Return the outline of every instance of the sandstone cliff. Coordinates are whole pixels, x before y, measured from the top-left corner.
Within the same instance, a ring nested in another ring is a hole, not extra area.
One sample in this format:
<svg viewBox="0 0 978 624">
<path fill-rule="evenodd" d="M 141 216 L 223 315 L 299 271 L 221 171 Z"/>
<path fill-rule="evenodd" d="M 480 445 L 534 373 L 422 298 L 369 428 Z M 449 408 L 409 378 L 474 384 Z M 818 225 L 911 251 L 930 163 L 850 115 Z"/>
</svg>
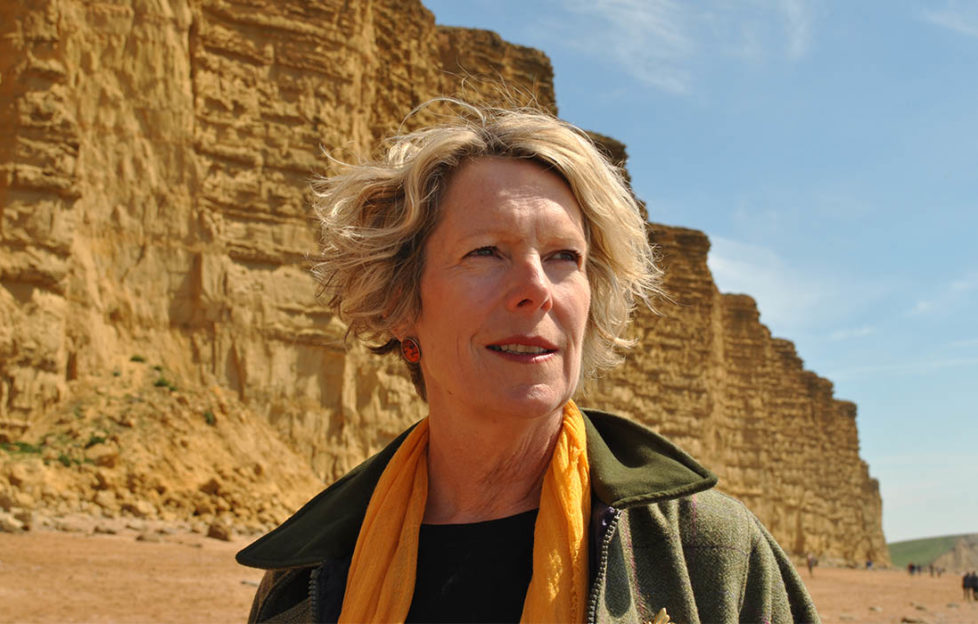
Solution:
<svg viewBox="0 0 978 624">
<path fill-rule="evenodd" d="M 268 510 L 209 483 L 232 460 L 186 445 L 181 452 L 204 456 L 192 469 L 173 471 L 175 483 L 128 487 L 129 495 L 99 497 L 94 484 L 119 479 L 131 485 L 156 459 L 131 451 L 121 419 L 126 395 L 168 406 L 195 438 L 239 437 L 225 421 L 223 433 L 193 414 L 213 413 L 207 388 L 217 388 L 226 410 L 247 415 L 248 438 L 262 439 L 268 426 L 295 451 L 321 479 L 333 480 L 423 413 L 399 364 L 343 343 L 345 328 L 320 305 L 307 267 L 317 245 L 307 206 L 308 179 L 326 167 L 318 147 L 349 159 L 369 152 L 419 103 L 444 93 L 488 100 L 513 97 L 491 86 L 501 81 L 555 111 L 551 64 L 541 52 L 507 43 L 491 32 L 439 27 L 418 2 L 172 0 L 87 3 L 76 0 L 14 1 L 0 5 L 0 341 L 0 441 L 59 447 L 31 469 L 76 471 L 74 508 L 115 513 L 148 497 L 161 513 L 232 514 L 195 491 L 253 510 L 258 523 L 272 522 L 292 500 Z M 644 312 L 635 328 L 642 343 L 622 370 L 604 380 L 587 402 L 627 413 L 673 437 L 721 474 L 723 488 L 746 500 L 790 550 L 840 558 L 885 560 L 878 489 L 859 456 L 854 405 L 833 400 L 831 383 L 805 371 L 790 342 L 771 338 L 750 298 L 719 294 L 706 267 L 707 239 L 699 232 L 654 225 L 654 236 L 665 252 L 669 288 L 679 305 L 664 304 L 662 318 Z M 136 355 L 161 367 L 185 401 L 158 398 L 130 360 Z M 313 482 L 273 463 L 238 480 L 240 486 L 280 479 L 306 491 Z M 9 503 L 26 484 L 21 455 L 7 457 L 6 482 L 0 481 Z M 121 452 L 99 481 L 87 443 L 101 439 Z M 67 417 L 82 398 L 116 423 L 98 423 L 95 412 Z M 255 447 L 228 452 L 247 468 Z"/>
<path fill-rule="evenodd" d="M 761 322 L 755 302 L 749 296 L 720 294 L 707 267 L 708 238 L 699 231 L 652 225 L 653 239 L 659 247 L 666 274 L 666 289 L 674 301 L 660 305 L 661 315 L 641 314 L 632 329 L 640 343 L 623 367 L 599 381 L 593 401 L 644 423 L 671 438 L 717 472 L 721 489 L 743 500 L 762 519 L 784 548 L 797 554 L 811 552 L 846 560 L 887 562 L 889 558 L 880 526 L 882 511 L 878 485 L 859 456 L 855 404 L 833 399 L 832 383 L 805 369 L 791 342 L 773 337 Z"/>
<path fill-rule="evenodd" d="M 957 540 L 952 550 L 936 558 L 931 564 L 936 568 L 943 568 L 950 571 L 963 574 L 968 571 L 978 570 L 978 534 L 961 535 Z"/>
</svg>

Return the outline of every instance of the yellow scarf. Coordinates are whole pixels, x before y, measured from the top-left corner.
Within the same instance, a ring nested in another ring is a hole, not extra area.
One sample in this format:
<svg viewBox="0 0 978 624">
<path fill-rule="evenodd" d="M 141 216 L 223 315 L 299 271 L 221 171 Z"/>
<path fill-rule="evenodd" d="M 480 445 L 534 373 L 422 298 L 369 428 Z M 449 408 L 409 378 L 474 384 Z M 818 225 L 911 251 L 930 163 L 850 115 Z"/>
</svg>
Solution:
<svg viewBox="0 0 978 624">
<path fill-rule="evenodd" d="M 428 422 L 426 418 L 418 424 L 395 453 L 382 475 L 371 497 L 355 548 L 348 578 L 339 623 L 404 622 L 413 598 L 417 562 L 418 536 L 425 509 L 428 482 L 427 467 Z M 521 622 L 582 622 L 585 616 L 588 572 L 588 523 L 590 515 L 590 483 L 583 416 L 573 402 L 568 402 L 563 411 L 562 427 L 543 481 L 539 510 L 534 530 L 533 571 L 522 613 Z"/>
</svg>

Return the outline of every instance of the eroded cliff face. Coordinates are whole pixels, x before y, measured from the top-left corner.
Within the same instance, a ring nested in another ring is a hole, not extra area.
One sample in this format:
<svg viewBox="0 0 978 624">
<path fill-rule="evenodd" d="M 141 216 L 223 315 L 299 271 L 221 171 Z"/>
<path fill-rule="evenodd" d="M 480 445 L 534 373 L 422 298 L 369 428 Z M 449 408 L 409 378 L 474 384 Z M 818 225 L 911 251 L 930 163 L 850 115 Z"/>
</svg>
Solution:
<svg viewBox="0 0 978 624">
<path fill-rule="evenodd" d="M 311 459 L 318 473 L 336 477 L 421 414 L 421 408 L 398 368 L 344 348 L 344 330 L 318 303 L 306 260 L 316 252 L 316 235 L 307 207 L 309 179 L 325 169 L 320 146 L 341 158 L 367 154 L 415 106 L 435 96 L 459 92 L 460 76 L 467 76 L 467 89 L 482 88 L 476 69 L 522 87 L 546 107 L 553 107 L 552 70 L 543 53 L 504 43 L 493 33 L 435 28 L 433 16 L 417 2 L 127 2 L 111 4 L 53 0 L 4 4 L 0 125 L 6 130 L 0 153 L 2 206 L 0 309 L 5 317 L 0 336 L 0 421 L 15 435 L 34 415 L 67 399 L 66 381 L 111 369 L 136 353 L 166 364 L 174 376 L 195 383 L 220 382 L 257 407 Z"/>
<path fill-rule="evenodd" d="M 342 159 L 367 154 L 419 103 L 446 93 L 487 100 L 535 98 L 538 105 L 555 111 L 551 66 L 542 52 L 506 43 L 493 33 L 435 26 L 433 16 L 416 1 L 340 2 L 173 0 L 84 3 L 77 0 L 17 1 L 0 6 L 0 329 L 0 437 L 45 440 L 44 418 L 69 404 L 81 383 L 125 373 L 134 354 L 159 364 L 178 387 L 218 387 L 276 431 L 327 482 L 350 468 L 424 413 L 399 362 L 370 355 L 344 340 L 345 328 L 320 304 L 308 269 L 317 244 L 307 196 L 310 177 L 329 169 L 319 147 Z M 601 382 L 586 403 L 626 413 L 661 430 L 720 473 L 723 489 L 746 500 L 788 549 L 844 558 L 885 560 L 878 491 L 859 456 L 854 405 L 833 400 L 831 383 L 805 371 L 790 342 L 771 338 L 750 298 L 719 294 L 706 267 L 708 240 L 699 232 L 654 225 L 654 238 L 664 248 L 669 290 L 681 305 L 662 304 L 663 317 L 642 313 L 635 327 L 641 344 L 621 370 Z M 407 127 L 430 120 L 431 111 L 414 116 Z M 501 81 L 516 87 L 505 94 L 493 85 Z"/>
<path fill-rule="evenodd" d="M 810 552 L 851 561 L 889 561 L 880 523 L 882 511 L 878 485 L 859 456 L 855 404 L 834 399 L 831 382 L 805 370 L 790 341 L 774 338 L 762 323 L 754 300 L 745 295 L 720 294 L 707 267 L 708 238 L 699 231 L 652 224 L 652 238 L 659 247 L 666 274 L 665 287 L 673 302 L 660 302 L 660 315 L 639 313 L 632 331 L 639 342 L 623 367 L 600 380 L 588 401 L 627 415 L 663 433 L 714 470 L 720 478 L 720 488 L 745 502 L 761 519 L 786 549 L 797 554 Z"/>
</svg>

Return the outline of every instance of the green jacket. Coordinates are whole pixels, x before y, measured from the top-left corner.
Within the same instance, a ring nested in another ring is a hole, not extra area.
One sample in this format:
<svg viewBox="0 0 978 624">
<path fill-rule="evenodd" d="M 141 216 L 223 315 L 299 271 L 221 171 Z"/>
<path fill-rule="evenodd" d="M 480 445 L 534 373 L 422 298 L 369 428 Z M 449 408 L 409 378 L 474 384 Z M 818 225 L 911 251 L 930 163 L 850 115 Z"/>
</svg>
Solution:
<svg viewBox="0 0 978 624">
<path fill-rule="evenodd" d="M 685 624 L 731 622 L 819 622 L 816 611 L 794 567 L 761 523 L 739 502 L 712 489 L 717 478 L 661 436 L 629 420 L 593 410 L 584 410 L 593 500 L 588 622 L 648 622 L 664 607 L 673 621 Z M 238 563 L 268 570 L 257 592 L 249 622 L 335 622 L 340 610 L 350 560 L 372 490 L 391 457 L 408 432 L 318 495 L 280 526 L 237 554 Z"/>
</svg>

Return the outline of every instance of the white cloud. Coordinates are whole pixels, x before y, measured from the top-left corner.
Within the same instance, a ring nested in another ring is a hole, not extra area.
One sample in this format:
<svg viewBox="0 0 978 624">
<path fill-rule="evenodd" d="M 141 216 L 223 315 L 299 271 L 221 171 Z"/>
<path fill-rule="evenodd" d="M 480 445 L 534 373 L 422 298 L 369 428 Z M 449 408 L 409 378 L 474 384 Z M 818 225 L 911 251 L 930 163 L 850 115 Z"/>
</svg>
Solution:
<svg viewBox="0 0 978 624">
<path fill-rule="evenodd" d="M 735 56 L 759 60 L 772 56 L 782 56 L 794 60 L 804 57 L 810 49 L 814 19 L 811 0 L 751 0 L 739 2 L 726 2 L 722 0 L 715 0 L 711 2 L 685 3 L 692 15 L 690 21 L 697 35 L 696 39 L 702 41 L 705 48 L 712 52 L 726 52 Z M 694 13 L 694 7 L 701 7 Z"/>
<path fill-rule="evenodd" d="M 807 54 L 812 36 L 813 13 L 809 0 L 754 0 L 738 3 L 721 0 L 693 3 L 676 0 L 564 0 L 566 10 L 589 19 L 589 29 L 586 36 L 565 36 L 576 30 L 555 15 L 549 26 L 565 32 L 560 43 L 574 46 L 605 57 L 643 83 L 673 94 L 685 94 L 692 90 L 696 63 L 704 58 L 708 60 L 725 57 L 757 60 L 778 55 L 795 61 Z"/>
<path fill-rule="evenodd" d="M 978 37 L 978 6 L 973 2 L 960 2 L 956 0 L 948 0 L 941 9 L 924 11 L 922 15 L 925 20 L 934 24 L 967 36 Z"/>
<path fill-rule="evenodd" d="M 877 328 L 873 326 L 863 326 L 854 328 L 837 330 L 832 332 L 829 336 L 829 340 L 834 341 L 842 341 L 851 339 L 864 337 L 876 333 Z"/>
<path fill-rule="evenodd" d="M 907 311 L 907 316 L 919 316 L 927 314 L 955 309 L 963 303 L 971 300 L 972 296 L 971 292 L 978 289 L 978 274 L 972 273 L 967 275 L 953 279 L 939 287 L 926 299 L 918 300 L 911 309 Z"/>
<path fill-rule="evenodd" d="M 828 312 L 833 295 L 832 290 L 819 280 L 787 265 L 776 253 L 769 249 L 714 236 L 711 240 L 711 249 L 708 260 L 708 264 L 720 291 L 750 294 L 758 303 L 762 322 L 769 326 L 776 335 L 793 336 L 803 327 L 813 325 Z"/>
<path fill-rule="evenodd" d="M 780 3 L 785 19 L 785 25 L 788 42 L 787 50 L 791 58 L 796 59 L 804 57 L 810 45 L 812 25 L 812 16 L 810 8 L 804 0 L 786 0 Z"/>
<path fill-rule="evenodd" d="M 964 292 L 978 288 L 978 276 L 970 276 L 965 278 L 959 279 L 952 281 L 949 287 L 951 291 L 958 292 Z"/>
<path fill-rule="evenodd" d="M 691 78 L 682 61 L 692 55 L 694 48 L 687 22 L 687 9 L 679 2 L 672 0 L 571 0 L 565 5 L 570 11 L 598 20 L 587 36 L 567 39 L 567 43 L 601 55 L 610 55 L 612 61 L 643 82 L 667 92 L 679 94 L 687 92 Z"/>
<path fill-rule="evenodd" d="M 918 300 L 915 304 L 908 312 L 908 315 L 915 316 L 928 313 L 936 309 L 937 305 L 934 301 L 928 300 Z"/>
</svg>

